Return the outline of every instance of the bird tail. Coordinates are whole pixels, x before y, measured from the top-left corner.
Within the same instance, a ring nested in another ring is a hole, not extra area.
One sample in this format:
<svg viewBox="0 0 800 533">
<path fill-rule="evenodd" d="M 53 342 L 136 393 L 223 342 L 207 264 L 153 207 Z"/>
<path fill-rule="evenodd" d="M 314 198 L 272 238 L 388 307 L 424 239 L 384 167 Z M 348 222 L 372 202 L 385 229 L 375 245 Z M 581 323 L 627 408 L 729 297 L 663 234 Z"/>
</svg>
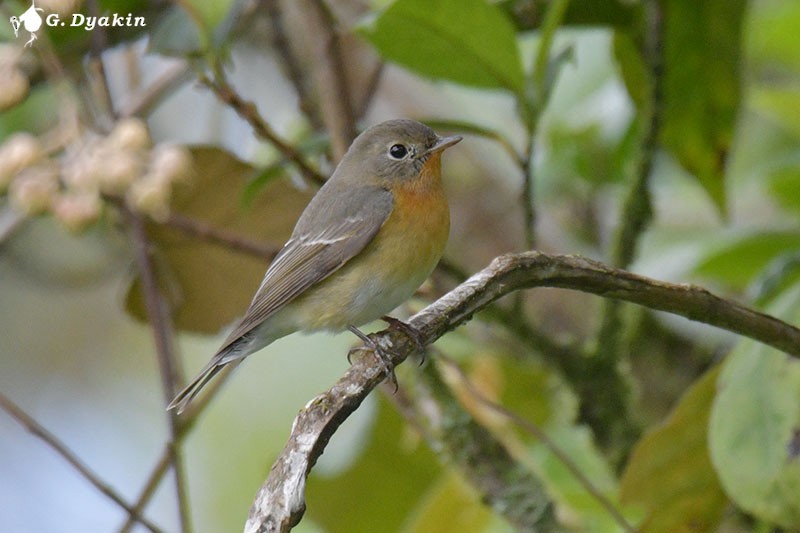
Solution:
<svg viewBox="0 0 800 533">
<path fill-rule="evenodd" d="M 167 407 L 167 411 L 175 409 L 178 414 L 182 413 L 199 393 L 204 386 L 224 367 L 224 364 L 217 364 L 215 357 L 183 390 L 177 394 Z"/>
<path fill-rule="evenodd" d="M 231 363 L 236 366 L 252 352 L 269 344 L 271 340 L 262 340 L 255 344 L 249 335 L 245 334 L 232 341 L 224 343 L 222 348 L 214 355 L 208 363 L 186 387 L 180 392 L 176 396 L 167 407 L 167 411 L 175 409 L 178 414 L 183 412 L 206 384 L 218 373 Z"/>
<path fill-rule="evenodd" d="M 220 371 L 229 364 L 233 362 L 239 363 L 245 356 L 240 354 L 238 343 L 229 346 L 219 353 L 212 357 L 210 361 L 182 391 L 177 394 L 167 407 L 167 411 L 175 409 L 178 414 L 182 413 L 199 393 L 204 386 Z"/>
</svg>

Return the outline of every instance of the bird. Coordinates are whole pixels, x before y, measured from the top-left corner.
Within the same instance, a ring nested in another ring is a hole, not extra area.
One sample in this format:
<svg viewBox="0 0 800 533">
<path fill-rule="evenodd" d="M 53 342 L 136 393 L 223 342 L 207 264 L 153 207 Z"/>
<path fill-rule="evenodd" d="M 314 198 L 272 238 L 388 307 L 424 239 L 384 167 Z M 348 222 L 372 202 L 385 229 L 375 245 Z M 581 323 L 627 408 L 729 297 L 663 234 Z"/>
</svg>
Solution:
<svg viewBox="0 0 800 533">
<path fill-rule="evenodd" d="M 385 315 L 407 300 L 429 276 L 441 258 L 449 235 L 450 222 L 449 207 L 441 181 L 441 156 L 443 151 L 461 141 L 461 136 L 440 136 L 427 126 L 411 119 L 393 119 L 370 127 L 356 137 L 331 175 L 303 211 L 289 239 L 271 262 L 246 312 L 202 370 L 167 406 L 180 414 L 207 383 L 225 366 L 241 360 L 280 338 L 297 331 L 351 331 L 369 344 L 369 339 L 357 328 L 381 317 L 392 325 L 411 329 L 406 324 Z M 386 375 L 393 377 L 390 366 Z"/>
</svg>

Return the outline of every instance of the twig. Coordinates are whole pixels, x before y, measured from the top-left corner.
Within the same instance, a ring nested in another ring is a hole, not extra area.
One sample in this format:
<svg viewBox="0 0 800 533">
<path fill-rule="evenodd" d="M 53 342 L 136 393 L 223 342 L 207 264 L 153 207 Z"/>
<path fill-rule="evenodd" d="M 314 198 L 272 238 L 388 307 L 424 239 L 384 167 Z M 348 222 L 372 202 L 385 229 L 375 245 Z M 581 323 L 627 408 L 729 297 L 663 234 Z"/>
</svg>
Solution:
<svg viewBox="0 0 800 533">
<path fill-rule="evenodd" d="M 306 30 L 317 37 L 313 42 L 316 43 L 314 73 L 322 118 L 331 137 L 332 154 L 335 161 L 340 161 L 356 134 L 355 120 L 352 97 L 344 59 L 341 40 L 335 27 L 336 21 L 328 6 L 321 0 L 300 0 L 300 12 L 303 14 Z"/>
<path fill-rule="evenodd" d="M 249 123 L 258 137 L 271 143 L 288 159 L 294 163 L 307 178 L 318 184 L 324 183 L 326 178 L 306 162 L 301 154 L 291 145 L 279 136 L 260 115 L 254 103 L 244 99 L 223 79 L 213 80 L 202 74 L 198 79 L 204 85 L 211 89 L 220 100 L 228 105 L 242 118 Z"/>
<path fill-rule="evenodd" d="M 529 131 L 524 154 L 521 159 L 521 169 L 523 180 L 523 186 L 521 198 L 523 213 L 523 219 L 525 235 L 525 243 L 527 248 L 532 249 L 536 247 L 536 218 L 535 195 L 535 180 L 533 174 L 533 162 L 535 138 L 535 124 Z"/>
<path fill-rule="evenodd" d="M 169 65 L 163 73 L 151 84 L 128 99 L 120 108 L 118 114 L 122 117 L 127 117 L 141 114 L 142 115 L 148 115 L 152 110 L 161 100 L 166 95 L 171 91 L 190 79 L 192 71 L 186 63 L 181 62 Z"/>
<path fill-rule="evenodd" d="M 584 489 L 602 506 L 624 531 L 635 532 L 636 530 L 619 511 L 616 507 L 593 483 L 570 457 L 537 425 L 514 412 L 484 396 L 472 382 L 457 363 L 451 358 L 440 353 L 436 359 L 444 363 L 458 375 L 461 383 L 475 400 L 485 407 L 509 420 L 543 443 L 553 454 L 570 472 Z"/>
<path fill-rule="evenodd" d="M 355 117 L 362 117 L 368 110 L 378 90 L 384 69 L 385 64 L 382 60 L 378 59 L 372 71 L 368 77 L 363 90 L 363 94 L 359 96 L 353 106 L 354 108 Z"/>
<path fill-rule="evenodd" d="M 640 238 L 652 219 L 652 203 L 649 188 L 649 181 L 654 161 L 661 121 L 664 78 L 662 74 L 662 30 L 660 6 L 657 1 L 649 0 L 643 3 L 646 20 L 643 53 L 651 78 L 651 90 L 648 101 L 640 111 L 642 123 L 645 129 L 637 170 L 624 199 L 619 219 L 619 227 L 612 244 L 611 263 L 617 268 L 627 268 L 634 260 Z M 622 312 L 623 307 L 619 301 L 607 300 L 602 305 L 600 325 L 597 334 L 596 348 L 588 363 L 592 366 L 591 375 L 604 378 L 587 380 L 583 389 L 578 391 L 582 398 L 608 398 L 611 403 L 593 400 L 589 406 L 585 401 L 581 408 L 581 418 L 593 428 L 599 443 L 606 448 L 612 444 L 620 445 L 623 457 L 640 432 L 637 428 L 628 414 L 629 408 L 630 387 L 618 367 L 622 352 L 620 345 L 623 328 Z M 597 395 L 597 387 L 602 387 L 604 394 Z"/>
<path fill-rule="evenodd" d="M 230 250 L 240 251 L 259 258 L 270 260 L 277 254 L 280 248 L 270 245 L 265 245 L 257 241 L 248 239 L 234 232 L 223 230 L 212 224 L 172 212 L 161 225 L 179 230 L 186 234 L 208 242 L 223 246 Z"/>
<path fill-rule="evenodd" d="M 0 407 L 32 434 L 42 440 L 73 467 L 98 490 L 113 501 L 127 512 L 130 520 L 141 524 L 153 533 L 162 533 L 162 530 L 142 515 L 140 510 L 130 506 L 115 490 L 100 479 L 82 460 L 54 435 L 3 394 L 0 392 Z"/>
<path fill-rule="evenodd" d="M 536 242 L 535 182 L 533 161 L 538 124 L 548 101 L 552 85 L 547 78 L 550 73 L 550 54 L 555 34 L 565 15 L 570 0 L 553 0 L 548 5 L 540 30 L 540 38 L 537 52 L 535 56 L 532 75 L 532 94 L 525 94 L 518 96 L 521 100 L 521 108 L 527 110 L 525 124 L 527 136 L 524 152 L 519 162 L 523 176 L 522 206 L 523 210 L 526 245 L 528 249 L 534 249 Z"/>
<path fill-rule="evenodd" d="M 178 384 L 183 382 L 179 364 L 173 349 L 173 334 L 170 315 L 166 302 L 160 292 L 150 254 L 150 247 L 142 215 L 127 208 L 124 204 L 120 204 L 130 230 L 134 253 L 140 275 L 145 306 L 150 324 L 152 328 L 162 382 L 162 389 L 165 399 L 165 406 L 174 397 L 178 389 Z M 171 461 L 175 474 L 175 483 L 182 531 L 186 533 L 191 532 L 191 514 L 189 508 L 185 469 L 182 452 L 178 449 L 179 425 L 177 417 L 173 411 L 167 411 L 170 430 L 170 441 L 168 445 L 171 452 Z"/>
<path fill-rule="evenodd" d="M 236 365 L 232 364 L 223 369 L 218 375 L 206 388 L 203 395 L 196 399 L 187 410 L 183 412 L 179 420 L 178 432 L 173 442 L 177 445 L 182 442 L 188 434 L 190 434 L 199 418 L 230 376 Z M 141 513 L 154 495 L 170 465 L 172 454 L 172 443 L 167 443 L 159 459 L 150 474 L 133 508 Z M 129 518 L 119 530 L 119 533 L 127 533 L 134 527 L 135 522 Z"/>
<path fill-rule="evenodd" d="M 113 106 L 109 84 L 102 55 L 107 46 L 107 35 L 104 27 L 99 27 L 92 31 L 90 37 L 90 55 L 87 65 L 89 76 L 88 84 L 93 96 L 91 102 L 99 107 L 98 111 L 103 113 L 95 118 L 98 123 L 102 117 L 107 124 L 115 120 L 115 112 Z M 87 0 L 87 8 L 90 15 L 94 17 L 100 16 L 100 7 L 97 0 Z"/>
<path fill-rule="evenodd" d="M 420 380 L 414 384 L 414 401 L 403 388 L 396 391 L 386 382 L 381 385 L 388 399 L 406 420 L 425 440 L 434 452 L 445 455 L 445 461 L 460 469 L 478 489 L 482 501 L 490 505 L 521 530 L 527 530 L 534 522 L 540 532 L 553 526 L 552 507 L 541 483 L 528 472 L 526 468 L 514 461 L 500 440 L 478 424 L 451 393 L 435 371 L 428 367 Z M 448 428 L 442 427 L 446 419 Z M 437 352 L 436 359 L 442 355 Z"/>
<path fill-rule="evenodd" d="M 172 455 L 172 449 L 167 445 L 151 473 L 133 507 L 133 511 L 141 514 L 159 486 L 171 463 Z M 130 532 L 136 523 L 133 519 L 133 515 L 129 515 L 126 521 L 119 530 L 119 533 L 126 533 Z"/>
<path fill-rule="evenodd" d="M 512 291 L 536 287 L 556 287 L 576 290 L 627 301 L 719 327 L 760 341 L 796 357 L 800 357 L 800 329 L 732 301 L 721 298 L 700 287 L 662 282 L 610 267 L 579 256 L 550 255 L 537 252 L 501 255 L 487 267 L 409 319 L 407 324 L 419 333 L 417 340 L 396 329 L 388 329 L 372 336 L 374 342 L 386 352 L 395 366 L 417 349 L 417 341 L 427 345 L 471 318 L 473 314 Z M 306 476 L 338 427 L 385 377 L 385 368 L 370 351 L 354 363 L 331 389 L 313 399 L 296 417 L 289 440 L 274 464 L 268 477 L 255 498 L 245 529 L 246 533 L 288 530 L 300 520 L 305 510 L 304 488 Z"/>
<path fill-rule="evenodd" d="M 503 443 L 491 432 L 475 420 L 454 395 L 443 379 L 436 365 L 427 365 L 419 374 L 419 378 L 414 384 L 417 408 L 424 422 L 435 436 L 432 449 L 444 457 L 446 461 L 458 469 L 477 491 L 480 499 L 506 520 L 517 531 L 527 531 L 545 533 L 562 531 L 555 518 L 555 508 L 543 484 L 528 467 L 514 458 Z"/>
<path fill-rule="evenodd" d="M 260 4 L 265 8 L 270 23 L 272 43 L 286 71 L 287 78 L 292 84 L 298 96 L 300 110 L 308 119 L 315 130 L 323 130 L 323 122 L 317 102 L 311 95 L 305 69 L 301 65 L 293 51 L 286 31 L 284 15 L 280 0 L 261 0 Z"/>
</svg>

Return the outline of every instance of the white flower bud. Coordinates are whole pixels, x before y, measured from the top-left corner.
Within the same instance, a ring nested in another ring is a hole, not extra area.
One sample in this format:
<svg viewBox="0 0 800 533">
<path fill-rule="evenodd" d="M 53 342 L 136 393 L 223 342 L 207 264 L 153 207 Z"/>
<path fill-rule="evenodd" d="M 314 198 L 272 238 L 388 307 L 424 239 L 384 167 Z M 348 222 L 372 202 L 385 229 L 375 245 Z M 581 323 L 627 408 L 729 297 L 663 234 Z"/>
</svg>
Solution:
<svg viewBox="0 0 800 533">
<path fill-rule="evenodd" d="M 100 187 L 103 192 L 114 194 L 122 194 L 141 176 L 144 166 L 140 155 L 128 151 L 118 150 L 111 152 L 104 150 L 92 155 L 90 172 L 96 172 L 99 177 Z"/>
<path fill-rule="evenodd" d="M 171 196 L 171 188 L 169 184 L 157 179 L 149 179 L 145 177 L 133 183 L 127 192 L 126 197 L 129 206 L 135 210 L 150 216 L 155 220 L 165 220 L 169 214 L 169 204 Z"/>
<path fill-rule="evenodd" d="M 78 233 L 84 230 L 97 221 L 100 216 L 102 205 L 100 199 L 99 194 L 86 191 L 80 191 L 78 192 L 70 192 L 58 195 L 53 200 L 52 211 L 55 216 L 70 232 Z"/>
<path fill-rule="evenodd" d="M 191 153 L 184 146 L 165 144 L 159 144 L 152 150 L 150 161 L 150 174 L 171 183 L 188 179 L 193 170 L 193 163 Z"/>
<path fill-rule="evenodd" d="M 37 138 L 27 133 L 18 133 L 9 137 L 0 147 L 0 193 L 6 189 L 16 174 L 39 161 L 43 156 L 43 150 Z"/>
<path fill-rule="evenodd" d="M 29 90 L 29 81 L 27 76 L 19 69 L 15 68 L 0 68 L 0 112 L 13 108 L 25 99 Z"/>
<path fill-rule="evenodd" d="M 58 190 L 57 174 L 55 168 L 51 166 L 37 166 L 27 168 L 14 178 L 9 189 L 9 197 L 12 206 L 23 214 L 30 215 L 40 214 L 49 209 Z"/>
<path fill-rule="evenodd" d="M 134 151 L 143 150 L 149 147 L 151 142 L 147 126 L 143 120 L 135 117 L 130 117 L 119 120 L 114 127 L 108 137 L 104 142 L 104 147 L 113 150 L 120 150 Z"/>
<path fill-rule="evenodd" d="M 100 184 L 100 178 L 102 171 L 102 163 L 99 159 L 95 162 L 90 151 L 85 149 L 69 154 L 65 154 L 61 164 L 61 176 L 64 183 L 69 189 L 73 190 L 94 191 L 99 190 Z"/>
</svg>

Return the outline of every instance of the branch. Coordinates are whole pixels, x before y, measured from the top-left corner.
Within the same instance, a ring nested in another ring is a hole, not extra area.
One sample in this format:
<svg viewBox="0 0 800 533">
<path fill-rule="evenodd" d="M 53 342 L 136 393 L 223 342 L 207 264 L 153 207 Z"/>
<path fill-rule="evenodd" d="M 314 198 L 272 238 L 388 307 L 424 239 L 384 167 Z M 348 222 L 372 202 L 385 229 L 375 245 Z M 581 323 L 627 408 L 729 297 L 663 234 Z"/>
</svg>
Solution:
<svg viewBox="0 0 800 533">
<path fill-rule="evenodd" d="M 550 255 L 538 252 L 501 255 L 487 267 L 409 319 L 408 324 L 416 331 L 423 345 L 430 344 L 449 331 L 469 320 L 474 314 L 499 298 L 513 291 L 535 287 L 556 287 L 576 290 L 627 301 L 722 328 L 758 340 L 796 357 L 800 357 L 800 330 L 777 319 L 715 295 L 698 286 L 662 282 L 610 267 L 579 256 Z M 367 351 L 346 372 L 333 387 L 310 401 L 296 417 L 289 440 L 274 464 L 267 479 L 258 492 L 245 527 L 245 533 L 287 531 L 301 519 L 305 509 L 304 490 L 306 477 L 337 428 L 385 377 L 383 368 L 373 353 Z M 390 354 L 393 365 L 401 364 L 416 348 L 416 341 L 397 329 L 388 329 L 372 336 L 373 340 Z"/>
<path fill-rule="evenodd" d="M 459 381 L 473 399 L 485 408 L 507 419 L 535 438 L 541 441 L 544 445 L 564 466 L 583 488 L 608 514 L 626 533 L 632 533 L 636 530 L 621 513 L 616 507 L 587 476 L 570 456 L 537 425 L 485 396 L 458 365 L 454 360 L 442 354 L 438 354 L 437 358 L 441 361 L 458 376 Z"/>
<path fill-rule="evenodd" d="M 341 160 L 356 135 L 355 117 L 350 86 L 343 51 L 342 41 L 337 31 L 335 17 L 323 0 L 304 0 L 299 3 L 299 10 L 302 14 L 307 33 L 317 36 L 315 49 L 313 71 L 323 121 L 330 135 L 332 152 L 335 161 Z"/>
<path fill-rule="evenodd" d="M 307 79 L 307 75 L 300 60 L 293 51 L 289 38 L 291 31 L 287 31 L 284 10 L 280 0 L 261 0 L 260 4 L 266 11 L 270 25 L 270 33 L 271 43 L 277 54 L 285 71 L 286 77 L 291 83 L 298 97 L 300 109 L 316 131 L 324 128 L 318 104 L 312 96 L 309 88 L 310 84 Z"/>
<path fill-rule="evenodd" d="M 416 398 L 416 410 L 429 432 L 433 434 L 432 449 L 448 463 L 456 467 L 476 490 L 481 501 L 507 520 L 516 531 L 532 531 L 544 533 L 563 531 L 557 522 L 555 508 L 541 480 L 522 462 L 513 457 L 503 442 L 488 429 L 475 420 L 454 395 L 444 380 L 436 365 L 431 364 L 424 367 L 414 387 Z"/>
<path fill-rule="evenodd" d="M 131 210 L 124 204 L 119 204 L 129 226 L 134 253 L 140 276 L 143 295 L 148 318 L 153 334 L 162 383 L 162 391 L 167 403 L 177 394 L 178 386 L 183 380 L 179 362 L 175 356 L 173 343 L 174 335 L 170 313 L 166 302 L 159 289 L 151 256 L 150 243 L 147 236 L 144 219 L 142 215 Z M 182 532 L 191 531 L 191 517 L 189 509 L 185 467 L 182 453 L 177 446 L 179 438 L 179 425 L 177 416 L 172 410 L 167 413 L 170 432 L 170 441 L 169 445 L 171 461 L 175 474 L 175 483 L 181 527 Z"/>
<path fill-rule="evenodd" d="M 174 447 L 181 443 L 194 428 L 200 416 L 215 397 L 237 365 L 232 364 L 225 367 L 214 381 L 208 385 L 204 395 L 196 399 L 188 410 L 184 412 L 178 420 L 177 433 L 173 439 L 167 442 L 162 453 L 144 485 L 133 507 L 137 513 L 141 513 L 154 495 L 170 466 Z M 120 528 L 118 533 L 127 533 L 132 530 L 136 522 L 129 516 L 125 523 Z"/>
<path fill-rule="evenodd" d="M 0 409 L 6 412 L 31 433 L 43 441 L 71 465 L 98 490 L 113 501 L 127 512 L 130 520 L 139 523 L 153 533 L 159 533 L 163 531 L 142 515 L 140 510 L 131 506 L 111 487 L 101 480 L 99 476 L 93 471 L 60 440 L 8 398 L 0 392 Z"/>
<path fill-rule="evenodd" d="M 224 80 L 220 79 L 213 80 L 205 76 L 200 76 L 199 81 L 212 90 L 219 99 L 228 105 L 242 118 L 249 123 L 258 137 L 269 142 L 274 146 L 288 159 L 296 165 L 305 177 L 318 184 L 324 183 L 327 179 L 303 159 L 302 154 L 277 134 L 259 113 L 254 103 L 246 100 L 239 95 L 233 87 Z"/>
<path fill-rule="evenodd" d="M 261 243 L 243 236 L 235 232 L 224 230 L 213 224 L 178 213 L 172 211 L 166 220 L 160 223 L 164 226 L 176 229 L 188 235 L 207 242 L 223 246 L 230 250 L 238 251 L 252 256 L 271 261 L 280 250 L 277 246 Z"/>
<path fill-rule="evenodd" d="M 644 3 L 645 22 L 644 41 L 642 51 L 650 77 L 650 92 L 648 101 L 640 106 L 638 119 L 641 123 L 643 130 L 641 153 L 638 158 L 636 172 L 626 193 L 619 218 L 619 224 L 611 250 L 611 263 L 618 268 L 628 268 L 635 257 L 640 239 L 652 219 L 652 201 L 649 186 L 662 121 L 664 81 L 663 70 L 663 29 L 659 1 L 649 0 Z M 580 398 L 603 398 L 596 402 L 582 402 L 580 418 L 592 427 L 600 444 L 607 449 L 614 444 L 620 445 L 621 456 L 626 455 L 641 432 L 629 414 L 630 406 L 630 385 L 618 368 L 622 352 L 620 345 L 624 327 L 620 302 L 606 299 L 602 308 L 600 325 L 597 335 L 596 348 L 590 362 L 592 366 L 591 375 L 604 376 L 599 380 L 587 381 L 579 392 Z M 600 387 L 604 394 L 597 394 Z"/>
<path fill-rule="evenodd" d="M 192 72 L 186 63 L 169 64 L 162 73 L 149 85 L 130 96 L 120 107 L 118 115 L 122 117 L 128 117 L 136 115 L 148 116 L 163 99 L 190 79 Z"/>
</svg>

